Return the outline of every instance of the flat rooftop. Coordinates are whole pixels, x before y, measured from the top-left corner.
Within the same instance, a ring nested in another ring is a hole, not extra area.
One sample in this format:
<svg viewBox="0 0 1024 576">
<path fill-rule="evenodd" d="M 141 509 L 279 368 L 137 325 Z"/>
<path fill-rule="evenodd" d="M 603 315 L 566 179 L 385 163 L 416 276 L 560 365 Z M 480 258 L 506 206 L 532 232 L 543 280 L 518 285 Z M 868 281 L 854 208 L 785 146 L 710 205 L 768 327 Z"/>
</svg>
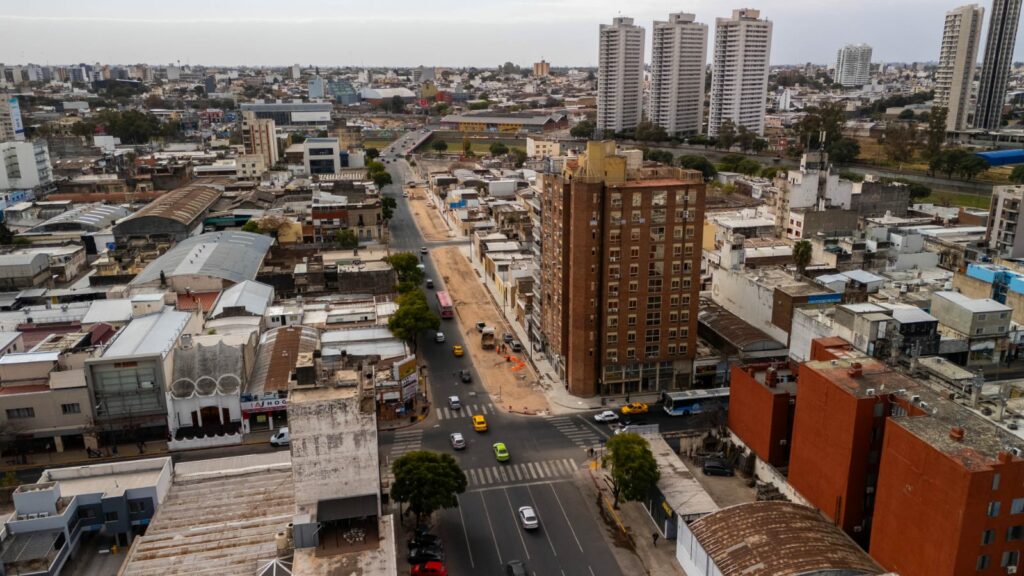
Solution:
<svg viewBox="0 0 1024 576">
<path fill-rule="evenodd" d="M 103 494 L 107 496 L 116 496 L 122 494 L 127 490 L 155 486 L 164 472 L 165 466 L 169 472 L 172 460 L 167 457 L 119 462 L 44 470 L 37 483 L 52 482 L 59 482 L 62 497 L 91 494 Z"/>
</svg>

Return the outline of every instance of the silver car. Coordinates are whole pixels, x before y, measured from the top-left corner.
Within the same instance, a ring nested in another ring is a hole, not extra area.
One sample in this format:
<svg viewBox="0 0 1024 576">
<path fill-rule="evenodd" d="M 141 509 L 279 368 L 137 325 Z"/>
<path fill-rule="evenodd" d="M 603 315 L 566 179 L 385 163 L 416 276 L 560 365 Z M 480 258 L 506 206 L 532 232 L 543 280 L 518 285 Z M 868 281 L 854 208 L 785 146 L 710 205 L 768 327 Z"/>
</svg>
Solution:
<svg viewBox="0 0 1024 576">
<path fill-rule="evenodd" d="M 466 448 L 466 443 L 464 438 L 461 433 L 456 432 L 450 435 L 450 442 L 454 450 L 461 450 Z"/>
<path fill-rule="evenodd" d="M 523 506 L 518 509 L 519 517 L 522 527 L 527 530 L 535 529 L 539 527 L 539 520 L 532 506 Z"/>
</svg>

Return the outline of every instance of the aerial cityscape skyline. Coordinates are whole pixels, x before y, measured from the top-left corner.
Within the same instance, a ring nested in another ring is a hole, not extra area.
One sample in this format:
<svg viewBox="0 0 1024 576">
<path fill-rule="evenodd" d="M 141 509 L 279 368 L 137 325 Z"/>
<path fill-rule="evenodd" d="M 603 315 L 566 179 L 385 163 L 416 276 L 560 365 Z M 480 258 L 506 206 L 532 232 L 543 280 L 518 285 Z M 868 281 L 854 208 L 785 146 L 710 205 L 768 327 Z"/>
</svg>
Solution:
<svg viewBox="0 0 1024 576">
<path fill-rule="evenodd" d="M 10 4 L 0 9 L 0 63 L 68 64 L 89 62 L 166 64 L 179 61 L 183 64 L 280 66 L 294 64 L 332 66 L 493 66 L 506 60 L 522 65 L 545 58 L 555 66 L 597 66 L 594 48 L 598 26 L 617 16 L 632 17 L 638 26 L 647 28 L 670 12 L 690 12 L 710 27 L 709 48 L 714 44 L 714 18 L 728 17 L 733 9 L 752 7 L 773 23 L 776 38 L 771 64 L 834 63 L 836 51 L 847 44 L 866 43 L 873 47 L 875 62 L 935 62 L 945 13 L 959 4 L 925 0 L 889 3 L 878 0 L 856 3 L 790 2 L 783 0 L 726 4 L 703 0 L 680 3 L 653 1 L 625 4 L 608 0 L 581 2 L 577 0 L 527 0 L 499 6 L 454 0 L 426 4 L 396 0 L 385 15 L 367 5 L 348 6 L 338 0 L 297 0 L 282 14 L 278 4 L 266 0 L 222 6 L 191 0 L 176 2 L 173 14 L 160 6 L 113 0 L 85 4 L 63 0 L 56 2 Z M 1013 59 L 1024 59 L 1024 42 L 1017 41 Z M 117 35 L 97 37 L 97 31 L 117 26 Z M 253 42 L 257 38 L 288 38 L 287 42 Z M 649 54 L 652 36 L 648 33 L 646 43 Z M 472 51 L 461 49 L 471 43 Z"/>
</svg>

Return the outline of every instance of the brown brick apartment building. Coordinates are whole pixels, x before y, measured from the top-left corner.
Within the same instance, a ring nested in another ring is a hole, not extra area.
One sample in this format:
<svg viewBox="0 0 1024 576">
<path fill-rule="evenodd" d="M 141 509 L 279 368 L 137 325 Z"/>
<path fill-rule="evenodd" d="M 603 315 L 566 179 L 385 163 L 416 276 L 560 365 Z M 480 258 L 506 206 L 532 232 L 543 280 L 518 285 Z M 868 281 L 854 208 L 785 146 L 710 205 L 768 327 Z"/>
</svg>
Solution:
<svg viewBox="0 0 1024 576">
<path fill-rule="evenodd" d="M 561 174 L 545 175 L 542 182 L 541 328 L 556 364 L 560 365 L 570 393 L 580 396 L 609 395 L 687 387 L 695 351 L 702 225 L 705 202 L 705 185 L 699 172 L 668 167 L 629 169 L 626 156 L 616 153 L 614 142 L 589 142 L 586 154 L 568 164 Z"/>
</svg>

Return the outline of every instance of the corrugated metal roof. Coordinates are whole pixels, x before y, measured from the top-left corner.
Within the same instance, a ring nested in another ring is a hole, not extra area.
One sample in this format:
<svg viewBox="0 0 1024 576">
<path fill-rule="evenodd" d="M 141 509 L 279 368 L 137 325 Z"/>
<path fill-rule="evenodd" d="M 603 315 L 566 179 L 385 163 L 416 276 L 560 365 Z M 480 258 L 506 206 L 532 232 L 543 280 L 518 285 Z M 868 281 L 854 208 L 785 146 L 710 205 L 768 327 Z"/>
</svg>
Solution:
<svg viewBox="0 0 1024 576">
<path fill-rule="evenodd" d="M 170 219 L 186 225 L 191 223 L 220 198 L 222 192 L 217 189 L 203 184 L 193 184 L 166 193 L 119 223 L 119 226 L 144 217 L 156 217 Z"/>
<path fill-rule="evenodd" d="M 129 211 L 119 206 L 94 203 L 77 207 L 53 217 L 32 229 L 33 232 L 67 229 L 76 223 L 81 230 L 101 230 L 108 227 L 118 220 L 129 215 Z"/>
<path fill-rule="evenodd" d="M 844 533 L 812 508 L 787 502 L 771 501 L 750 503 L 729 507 L 694 521 L 689 527 L 702 547 L 724 576 L 759 574 L 778 576 L 791 576 L 828 571 L 839 571 L 850 576 L 883 574 L 884 570 L 877 564 Z"/>
<path fill-rule="evenodd" d="M 82 324 L 92 324 L 100 322 L 127 322 L 131 320 L 132 316 L 132 301 L 128 299 L 111 299 L 109 300 L 96 300 L 91 302 L 89 309 L 81 320 Z"/>
<path fill-rule="evenodd" d="M 246 390 L 250 394 L 259 395 L 269 392 L 287 390 L 289 377 L 296 364 L 298 355 L 302 353 L 311 353 L 317 348 L 319 341 L 319 332 L 313 328 L 295 325 L 276 328 L 265 333 L 262 338 L 257 353 L 257 359 Z"/>
<path fill-rule="evenodd" d="M 166 306 L 163 311 L 135 318 L 121 330 L 103 354 L 104 359 L 152 354 L 159 354 L 165 357 L 184 330 L 191 316 L 189 312 L 178 311 Z"/>
<path fill-rule="evenodd" d="M 149 264 L 130 284 L 135 285 L 158 281 L 162 270 L 168 278 L 181 275 L 194 275 L 216 277 L 236 283 L 254 279 L 273 240 L 270 236 L 238 231 L 223 231 L 203 234 L 186 239 Z"/>
<path fill-rule="evenodd" d="M 231 308 L 242 307 L 250 314 L 262 316 L 274 299 L 274 287 L 254 281 L 244 281 L 224 290 L 209 317 L 216 318 L 223 314 L 225 308 Z"/>
</svg>

